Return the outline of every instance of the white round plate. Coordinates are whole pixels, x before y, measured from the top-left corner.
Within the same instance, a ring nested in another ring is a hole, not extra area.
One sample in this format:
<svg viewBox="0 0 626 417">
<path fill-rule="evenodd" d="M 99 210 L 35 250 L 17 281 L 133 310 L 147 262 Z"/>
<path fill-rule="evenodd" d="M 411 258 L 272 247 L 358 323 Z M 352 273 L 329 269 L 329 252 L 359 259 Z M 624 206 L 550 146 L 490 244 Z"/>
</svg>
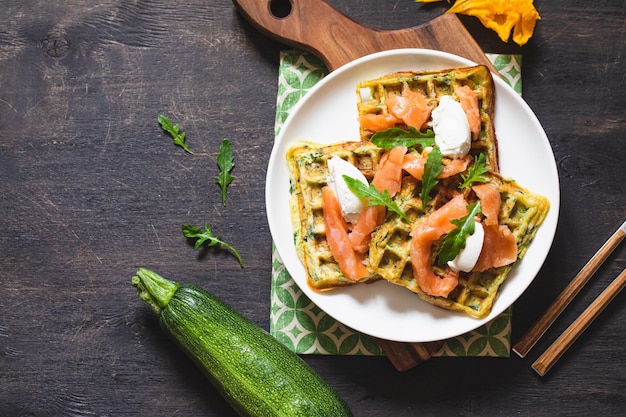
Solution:
<svg viewBox="0 0 626 417">
<path fill-rule="evenodd" d="M 289 206 L 289 174 L 285 153 L 296 141 L 305 140 L 326 144 L 359 139 L 356 102 L 356 86 L 359 82 L 403 70 L 428 70 L 470 66 L 476 63 L 452 54 L 422 49 L 399 49 L 368 55 L 343 66 L 322 79 L 293 109 L 277 138 L 270 157 L 266 181 L 266 208 L 271 233 L 278 251 L 287 269 L 300 288 L 315 304 L 332 317 L 355 330 L 378 338 L 403 342 L 423 342 L 447 339 L 475 329 L 499 315 L 519 297 L 533 280 L 544 262 L 552 243 L 556 229 L 559 209 L 559 180 L 553 152 L 544 131 L 533 112 L 517 93 L 499 78 L 494 76 L 496 88 L 495 127 L 499 145 L 500 170 L 503 175 L 514 179 L 521 185 L 548 198 L 551 205 L 550 211 L 523 259 L 512 270 L 504 284 L 489 316 L 483 319 L 475 319 L 463 313 L 448 311 L 426 303 L 407 289 L 382 281 L 371 284 L 362 284 L 321 293 L 311 290 L 306 283 L 305 269 L 295 250 Z"/>
</svg>

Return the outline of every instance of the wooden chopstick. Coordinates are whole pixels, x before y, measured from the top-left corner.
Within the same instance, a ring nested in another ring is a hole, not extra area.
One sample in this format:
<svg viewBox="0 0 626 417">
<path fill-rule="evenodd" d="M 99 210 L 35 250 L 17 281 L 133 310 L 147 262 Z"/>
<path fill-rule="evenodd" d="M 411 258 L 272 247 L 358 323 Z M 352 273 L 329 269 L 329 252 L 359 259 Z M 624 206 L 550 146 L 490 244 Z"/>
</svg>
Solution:
<svg viewBox="0 0 626 417">
<path fill-rule="evenodd" d="M 624 269 L 613 281 L 592 303 L 532 365 L 532 367 L 539 375 L 544 376 L 562 355 L 585 330 L 591 323 L 604 309 L 617 294 L 623 289 L 626 284 L 626 269 Z"/>
<path fill-rule="evenodd" d="M 611 253 L 612 253 L 626 235 L 626 220 L 612 235 L 586 264 L 561 293 L 552 303 L 545 312 L 524 335 L 513 347 L 513 351 L 523 358 L 532 348 L 554 321 L 569 304 Z"/>
</svg>

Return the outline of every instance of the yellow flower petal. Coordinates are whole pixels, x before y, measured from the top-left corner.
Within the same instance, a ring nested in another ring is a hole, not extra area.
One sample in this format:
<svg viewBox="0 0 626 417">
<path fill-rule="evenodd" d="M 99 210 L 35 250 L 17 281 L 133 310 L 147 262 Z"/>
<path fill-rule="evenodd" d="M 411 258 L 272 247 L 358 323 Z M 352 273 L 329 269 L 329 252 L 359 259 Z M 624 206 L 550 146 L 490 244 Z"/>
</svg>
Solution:
<svg viewBox="0 0 626 417">
<path fill-rule="evenodd" d="M 492 15 L 488 17 L 484 17 L 478 16 L 484 26 L 495 31 L 503 42 L 507 42 L 510 36 L 511 31 L 519 19 L 519 16 L 515 13 L 510 12 L 506 14 L 498 14 Z"/>
<path fill-rule="evenodd" d="M 448 11 L 448 13 L 464 14 L 478 18 L 484 26 L 495 31 L 503 42 L 507 42 L 513 29 L 514 34 L 512 39 L 521 46 L 526 43 L 533 33 L 536 22 L 540 17 L 533 4 L 533 0 L 457 0 L 454 4 Z"/>
<path fill-rule="evenodd" d="M 540 20 L 540 16 L 536 9 L 533 7 L 526 15 L 522 15 L 520 22 L 515 26 L 513 34 L 513 41 L 521 46 L 527 43 L 527 42 L 533 34 L 537 19 Z"/>
</svg>

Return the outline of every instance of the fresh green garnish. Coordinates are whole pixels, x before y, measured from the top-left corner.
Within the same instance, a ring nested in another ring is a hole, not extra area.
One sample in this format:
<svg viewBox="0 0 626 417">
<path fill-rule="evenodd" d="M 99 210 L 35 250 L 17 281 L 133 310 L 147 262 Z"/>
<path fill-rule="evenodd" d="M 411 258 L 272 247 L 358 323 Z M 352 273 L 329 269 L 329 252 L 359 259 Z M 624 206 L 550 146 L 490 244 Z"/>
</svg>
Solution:
<svg viewBox="0 0 626 417">
<path fill-rule="evenodd" d="M 233 149 L 232 145 L 228 139 L 224 139 L 221 144 L 217 158 L 217 163 L 220 169 L 219 175 L 215 177 L 216 182 L 220 185 L 222 193 L 222 202 L 225 207 L 226 203 L 227 188 L 234 178 L 230 173 L 234 166 Z"/>
<path fill-rule="evenodd" d="M 469 213 L 465 216 L 451 221 L 456 227 L 449 233 L 445 237 L 438 254 L 438 262 L 440 266 L 444 265 L 449 261 L 453 260 L 465 246 L 467 238 L 475 232 L 475 224 L 474 217 L 477 215 L 482 213 L 479 200 L 477 202 L 467 206 Z"/>
<path fill-rule="evenodd" d="M 428 156 L 424 167 L 424 171 L 422 177 L 422 189 L 420 193 L 420 197 L 422 201 L 422 206 L 425 211 L 427 203 L 430 199 L 430 191 L 438 184 L 439 180 L 437 178 L 443 169 L 442 158 L 442 154 L 440 149 L 438 146 L 434 146 Z"/>
<path fill-rule="evenodd" d="M 184 150 L 190 154 L 194 154 L 185 143 L 185 132 L 180 133 L 180 128 L 178 124 L 174 125 L 166 116 L 159 114 L 157 118 L 159 123 L 163 129 L 173 138 L 173 143 L 176 145 L 181 146 Z"/>
<path fill-rule="evenodd" d="M 465 188 L 470 187 L 473 183 L 478 182 L 484 183 L 488 181 L 488 179 L 482 175 L 490 171 L 485 167 L 486 161 L 486 157 L 484 153 L 479 153 L 474 159 L 474 164 L 468 170 L 466 175 L 461 175 L 463 181 L 458 188 Z"/>
<path fill-rule="evenodd" d="M 209 247 L 214 246 L 218 244 L 231 250 L 237 258 L 241 267 L 243 268 L 243 264 L 242 259 L 237 250 L 229 244 L 223 241 L 217 236 L 214 235 L 207 221 L 205 224 L 205 231 L 203 231 L 199 228 L 192 225 L 182 225 L 182 231 L 184 236 L 188 238 L 197 239 L 195 243 L 195 248 L 197 249 L 206 242 Z"/>
<path fill-rule="evenodd" d="M 410 125 L 407 130 L 396 128 L 392 128 L 377 132 L 371 137 L 371 142 L 377 146 L 384 149 L 391 149 L 397 146 L 402 146 L 411 147 L 419 144 L 422 148 L 434 145 L 434 133 L 430 128 L 426 132 L 422 132 Z"/>
<path fill-rule="evenodd" d="M 381 193 L 373 184 L 366 185 L 362 182 L 343 174 L 343 177 L 350 190 L 356 194 L 359 198 L 366 199 L 369 206 L 381 205 L 386 207 L 393 212 L 399 215 L 405 222 L 411 222 L 408 217 L 390 197 L 388 192 L 386 189 Z"/>
</svg>

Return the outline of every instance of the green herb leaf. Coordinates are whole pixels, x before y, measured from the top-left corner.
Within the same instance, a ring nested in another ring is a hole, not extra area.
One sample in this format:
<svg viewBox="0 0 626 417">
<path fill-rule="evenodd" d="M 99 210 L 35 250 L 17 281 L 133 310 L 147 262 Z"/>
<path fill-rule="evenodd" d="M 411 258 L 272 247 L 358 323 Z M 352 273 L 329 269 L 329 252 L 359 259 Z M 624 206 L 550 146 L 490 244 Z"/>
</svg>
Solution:
<svg viewBox="0 0 626 417">
<path fill-rule="evenodd" d="M 486 157 L 484 153 L 479 153 L 474 159 L 474 163 L 468 170 L 466 175 L 461 175 L 463 181 L 458 188 L 466 188 L 471 187 L 472 183 L 479 182 L 483 183 L 488 181 L 488 179 L 482 175 L 490 171 L 486 167 Z"/>
<path fill-rule="evenodd" d="M 467 237 L 473 234 L 475 230 L 474 216 L 482 213 L 479 200 L 477 202 L 467 206 L 469 213 L 465 216 L 451 221 L 456 227 L 449 233 L 445 237 L 438 254 L 438 262 L 440 266 L 444 265 L 449 261 L 453 260 L 465 246 L 466 244 Z"/>
<path fill-rule="evenodd" d="M 419 144 L 422 148 L 434 145 L 434 133 L 430 128 L 426 132 L 422 132 L 410 125 L 407 130 L 396 128 L 392 128 L 377 132 L 371 137 L 371 142 L 377 146 L 384 149 L 390 149 L 399 146 L 411 147 Z"/>
<path fill-rule="evenodd" d="M 194 154 L 185 143 L 185 133 L 180 133 L 180 128 L 178 124 L 174 125 L 166 116 L 159 114 L 157 119 L 163 130 L 165 130 L 173 139 L 173 143 L 176 145 L 181 146 L 184 150 L 190 154 Z"/>
<path fill-rule="evenodd" d="M 420 194 L 423 209 L 425 210 L 427 204 L 430 199 L 430 191 L 439 183 L 438 176 L 443 171 L 442 154 L 440 149 L 438 146 L 434 146 L 432 150 L 428 155 L 427 160 L 424 166 L 424 172 L 422 176 L 422 188 Z"/>
<path fill-rule="evenodd" d="M 410 223 L 410 219 L 408 217 L 399 207 L 396 202 L 391 199 L 387 190 L 381 193 L 376 187 L 371 184 L 367 185 L 358 180 L 345 175 L 342 175 L 349 189 L 359 197 L 367 200 L 369 206 L 381 205 L 386 207 L 393 212 L 397 214 L 404 220 Z"/>
<path fill-rule="evenodd" d="M 217 236 L 213 234 L 207 221 L 205 224 L 205 231 L 203 231 L 199 228 L 192 225 L 182 225 L 182 232 L 185 237 L 193 239 L 196 239 L 195 246 L 196 249 L 205 243 L 210 247 L 211 246 L 220 245 L 227 248 L 232 251 L 237 258 L 241 267 L 243 268 L 242 258 L 234 247 L 223 241 Z"/>
<path fill-rule="evenodd" d="M 217 158 L 217 164 L 220 169 L 219 175 L 215 177 L 216 182 L 220 185 L 222 193 L 222 202 L 225 207 L 226 203 L 227 188 L 234 178 L 230 173 L 234 166 L 233 149 L 232 145 L 228 139 L 224 139 L 221 144 Z"/>
</svg>

